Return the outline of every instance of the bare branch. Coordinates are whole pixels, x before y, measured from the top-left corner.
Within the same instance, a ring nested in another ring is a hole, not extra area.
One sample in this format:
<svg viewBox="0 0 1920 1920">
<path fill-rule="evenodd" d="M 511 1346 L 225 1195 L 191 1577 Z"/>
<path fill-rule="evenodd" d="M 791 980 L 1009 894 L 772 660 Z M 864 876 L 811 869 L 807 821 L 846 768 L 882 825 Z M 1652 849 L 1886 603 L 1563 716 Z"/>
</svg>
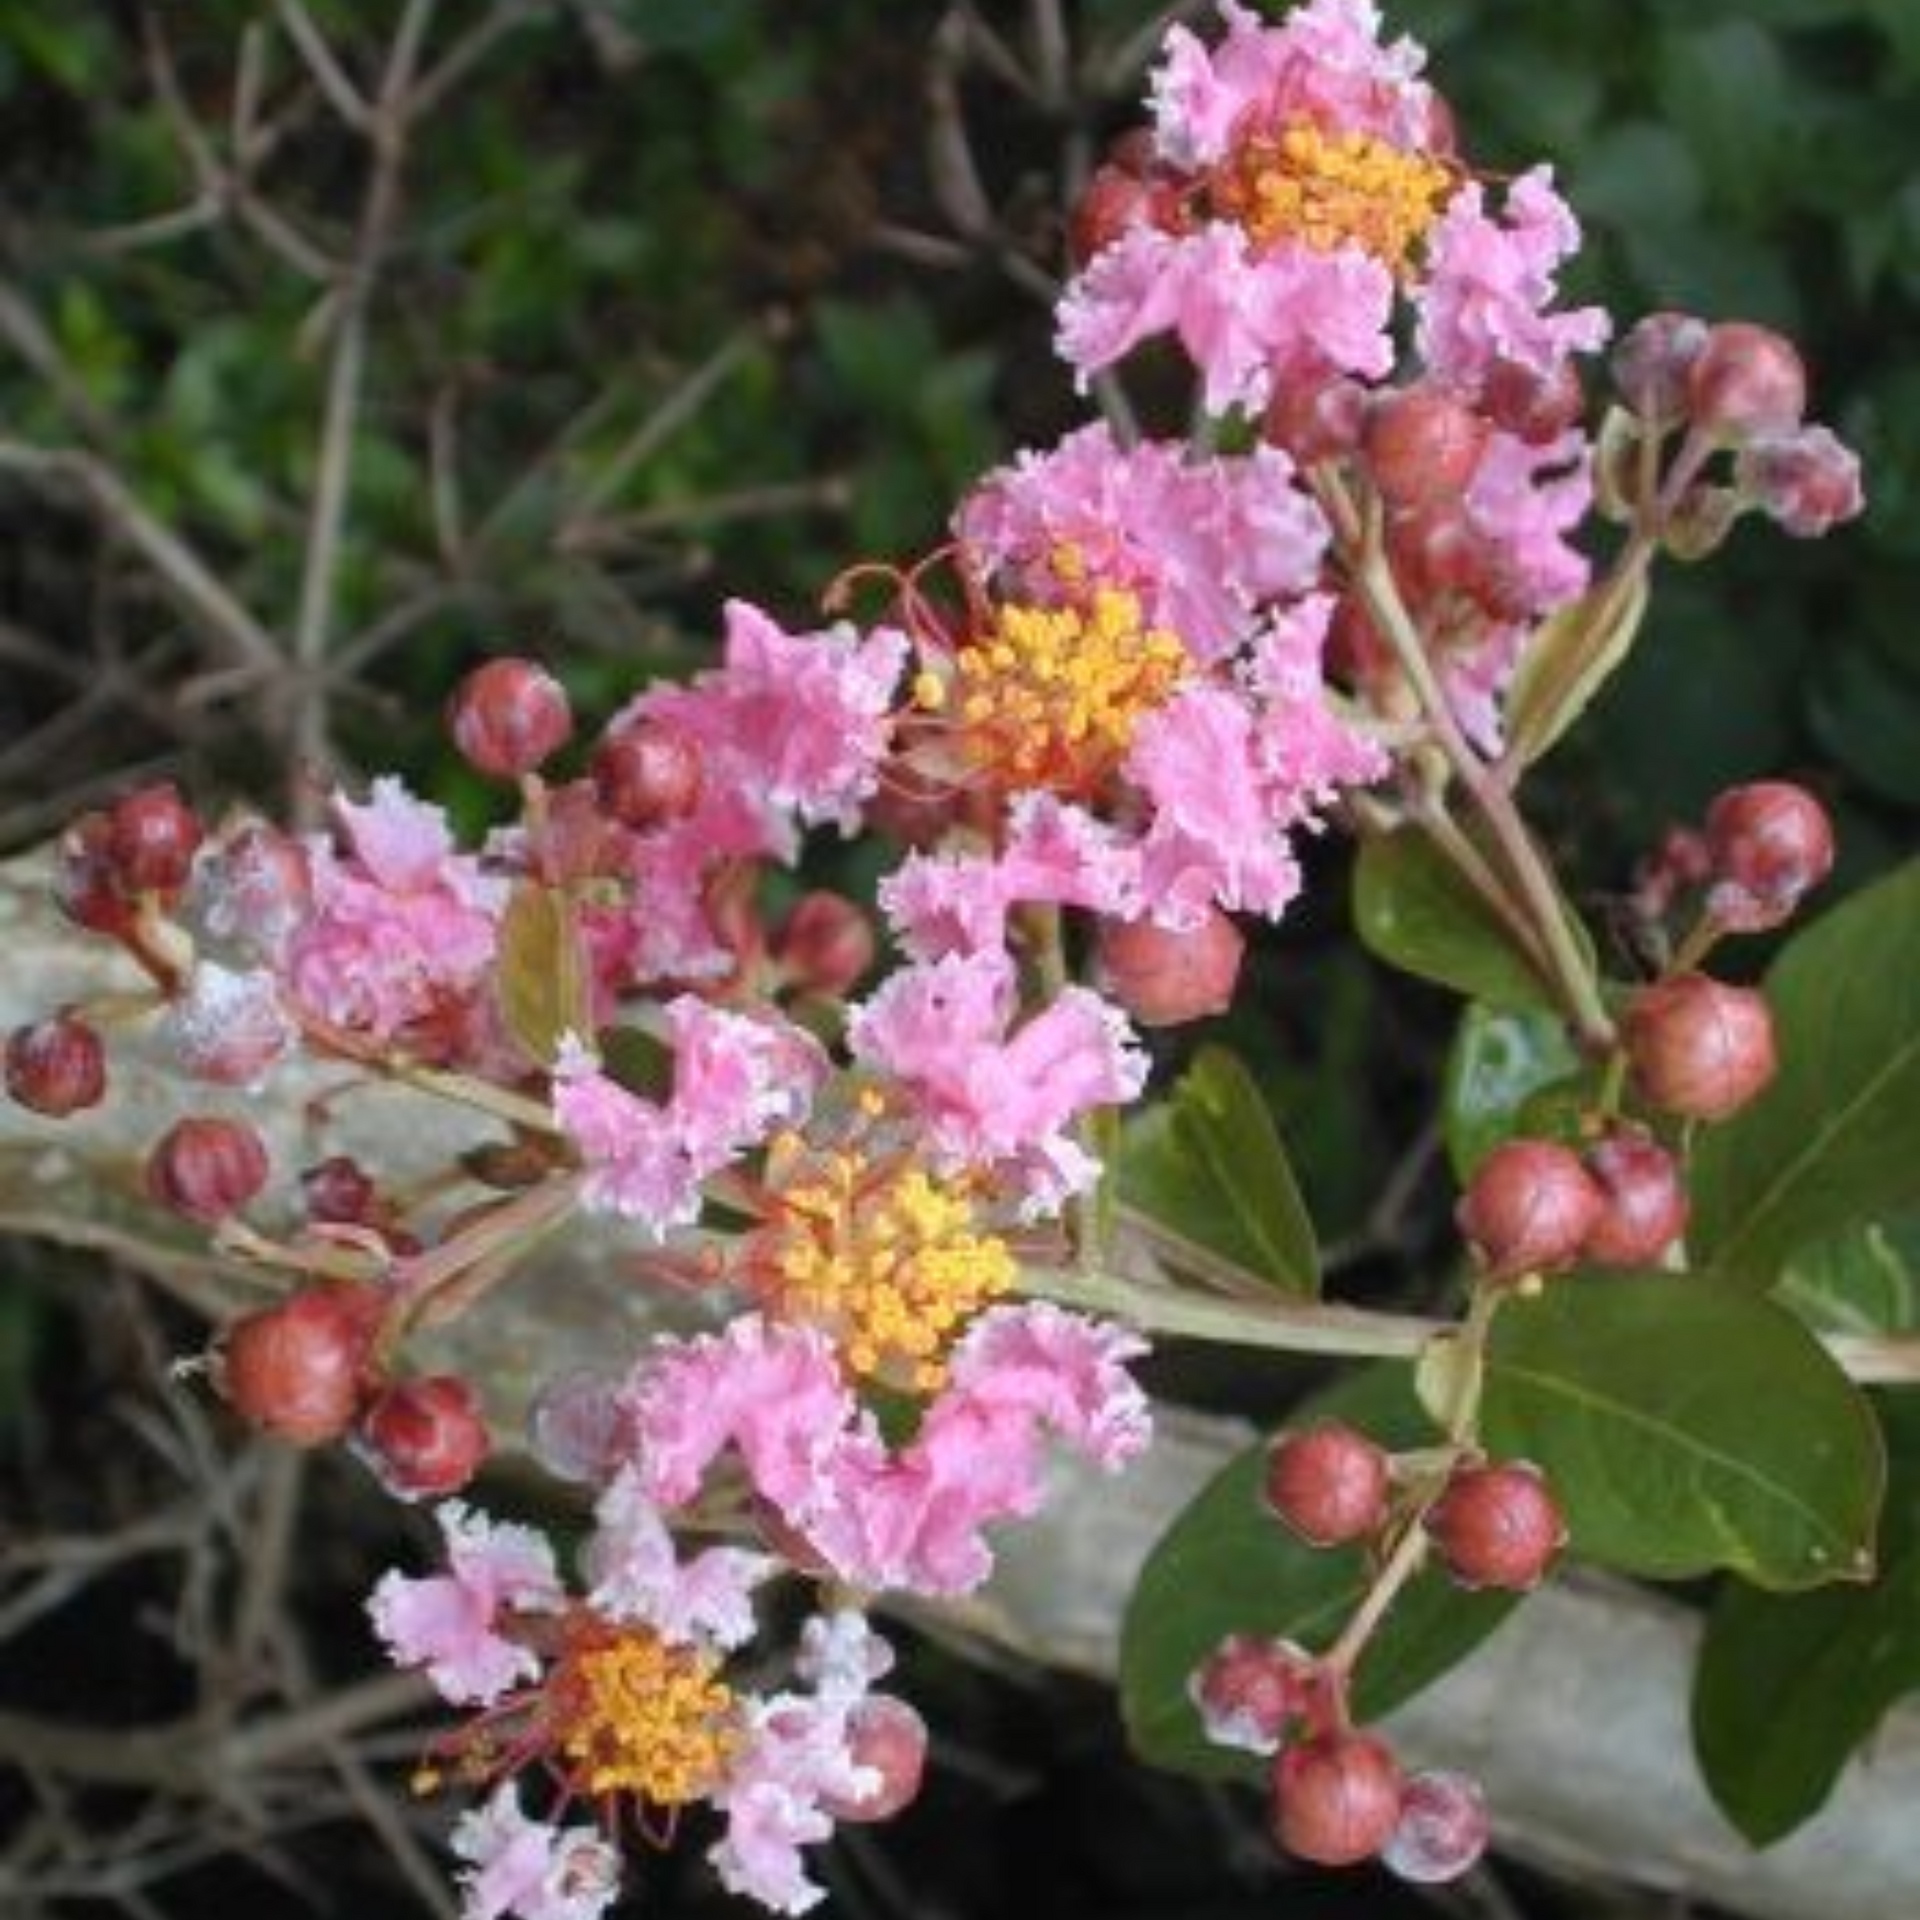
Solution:
<svg viewBox="0 0 1920 1920">
<path fill-rule="evenodd" d="M 343 121 L 356 131 L 367 131 L 374 110 L 357 86 L 351 81 L 301 0 L 275 0 L 275 15 L 321 91 Z"/>
</svg>

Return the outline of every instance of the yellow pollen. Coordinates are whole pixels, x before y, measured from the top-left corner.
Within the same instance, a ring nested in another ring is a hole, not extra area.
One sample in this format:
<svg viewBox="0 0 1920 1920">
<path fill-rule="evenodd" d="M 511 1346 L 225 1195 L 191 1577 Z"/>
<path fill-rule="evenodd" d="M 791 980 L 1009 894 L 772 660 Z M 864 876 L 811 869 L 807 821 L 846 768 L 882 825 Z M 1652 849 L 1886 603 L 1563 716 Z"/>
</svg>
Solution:
<svg viewBox="0 0 1920 1920">
<path fill-rule="evenodd" d="M 820 1328 L 834 1339 L 850 1372 L 916 1391 L 935 1392 L 945 1380 L 944 1354 L 971 1317 L 1014 1285 L 1017 1265 L 1002 1239 L 973 1231 L 974 1207 L 964 1188 L 937 1182 L 917 1166 L 875 1170 L 863 1154 L 842 1151 L 822 1154 L 803 1178 L 782 1193 L 786 1219 L 773 1229 L 766 1268 L 780 1313 Z"/>
<path fill-rule="evenodd" d="M 548 1703 L 557 1747 L 574 1790 L 587 1795 L 627 1794 L 656 1807 L 673 1807 L 705 1796 L 718 1783 L 739 1737 L 739 1720 L 734 1693 L 716 1678 L 713 1656 L 667 1644 L 645 1628 L 598 1626 L 580 1633 L 562 1655 L 549 1682 Z"/>
<path fill-rule="evenodd" d="M 1364 133 L 1331 134 L 1301 120 L 1272 135 L 1254 135 L 1213 175 L 1209 193 L 1216 212 L 1239 223 L 1259 247 L 1293 238 L 1323 252 L 1355 244 L 1398 274 L 1434 222 L 1454 181 L 1448 167 L 1424 154 L 1405 152 Z"/>
<path fill-rule="evenodd" d="M 1086 604 L 1047 607 L 1008 603 L 996 609 L 992 625 L 956 655 L 959 711 L 980 759 L 1009 775 L 1016 784 L 1082 792 L 1093 786 L 1123 758 L 1141 716 L 1166 702 L 1189 668 L 1189 656 L 1176 634 L 1146 625 L 1137 595 L 1120 589 L 1099 589 Z"/>
<path fill-rule="evenodd" d="M 912 697 L 914 705 L 924 711 L 937 712 L 946 705 L 948 694 L 946 682 L 937 674 L 929 670 L 923 670 L 916 674 L 912 682 Z"/>
</svg>

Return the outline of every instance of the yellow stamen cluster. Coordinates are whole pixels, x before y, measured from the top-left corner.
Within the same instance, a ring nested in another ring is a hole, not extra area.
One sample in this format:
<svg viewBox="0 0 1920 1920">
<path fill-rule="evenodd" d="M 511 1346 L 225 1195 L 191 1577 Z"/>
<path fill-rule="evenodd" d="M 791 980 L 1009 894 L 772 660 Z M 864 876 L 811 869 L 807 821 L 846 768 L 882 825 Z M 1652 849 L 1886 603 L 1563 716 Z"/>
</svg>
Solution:
<svg viewBox="0 0 1920 1920">
<path fill-rule="evenodd" d="M 974 1231 L 974 1207 L 964 1188 L 937 1182 L 916 1165 L 874 1166 L 860 1152 L 836 1151 L 814 1156 L 781 1195 L 783 1216 L 772 1230 L 764 1273 L 778 1313 L 819 1327 L 833 1338 L 850 1372 L 916 1391 L 935 1392 L 945 1381 L 944 1353 L 970 1318 L 1013 1286 L 1017 1265 L 1002 1239 Z"/>
<path fill-rule="evenodd" d="M 739 1736 L 739 1717 L 733 1692 L 716 1678 L 713 1656 L 667 1644 L 647 1628 L 600 1626 L 582 1634 L 562 1655 L 549 1681 L 548 1706 L 558 1752 L 574 1790 L 589 1796 L 629 1795 L 657 1807 L 674 1807 L 706 1796 L 719 1782 Z"/>
<path fill-rule="evenodd" d="M 1190 658 L 1176 634 L 1146 625 L 1137 595 L 1118 589 L 1098 589 L 1084 602 L 1048 608 L 1014 603 L 998 606 L 989 627 L 955 656 L 955 710 L 976 757 L 1016 784 L 1082 793 L 1098 783 L 1123 757 L 1142 716 L 1165 702 L 1188 670 Z"/>
<path fill-rule="evenodd" d="M 1426 155 L 1401 150 L 1361 132 L 1330 134 L 1307 122 L 1294 122 L 1276 135 L 1249 138 L 1211 181 L 1210 196 L 1216 212 L 1241 224 L 1259 247 L 1292 238 L 1324 252 L 1353 243 L 1398 273 L 1437 217 L 1454 181 L 1447 167 Z"/>
</svg>

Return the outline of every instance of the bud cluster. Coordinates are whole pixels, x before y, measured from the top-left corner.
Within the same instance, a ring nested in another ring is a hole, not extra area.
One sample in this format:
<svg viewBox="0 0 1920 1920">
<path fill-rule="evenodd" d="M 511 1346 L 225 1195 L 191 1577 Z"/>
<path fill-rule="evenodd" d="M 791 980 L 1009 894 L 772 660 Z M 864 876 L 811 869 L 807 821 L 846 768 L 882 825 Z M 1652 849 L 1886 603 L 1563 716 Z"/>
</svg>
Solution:
<svg viewBox="0 0 1920 1920">
<path fill-rule="evenodd" d="M 1458 1224 L 1490 1279 L 1504 1281 L 1559 1272 L 1584 1263 L 1614 1268 L 1656 1263 L 1684 1233 L 1689 1205 L 1676 1158 L 1643 1129 L 1623 1125 L 1602 1136 L 1582 1153 L 1554 1141 L 1522 1138 L 1495 1147 L 1476 1169 L 1458 1209 Z"/>
</svg>

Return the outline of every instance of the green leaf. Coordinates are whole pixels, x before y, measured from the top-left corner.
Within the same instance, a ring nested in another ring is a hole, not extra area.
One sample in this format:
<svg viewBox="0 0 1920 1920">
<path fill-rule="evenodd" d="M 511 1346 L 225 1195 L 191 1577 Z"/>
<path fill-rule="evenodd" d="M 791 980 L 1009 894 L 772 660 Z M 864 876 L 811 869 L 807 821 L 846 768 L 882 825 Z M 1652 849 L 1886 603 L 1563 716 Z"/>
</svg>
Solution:
<svg viewBox="0 0 1920 1920">
<path fill-rule="evenodd" d="M 1252 1446 L 1222 1470 L 1171 1525 L 1143 1569 L 1123 1626 L 1120 1662 L 1121 1705 L 1133 1746 L 1145 1761 L 1177 1771 L 1218 1779 L 1248 1773 L 1258 1762 L 1208 1742 L 1186 1691 L 1193 1670 L 1231 1633 L 1289 1638 L 1313 1650 L 1323 1650 L 1337 1635 L 1368 1586 L 1364 1549 L 1319 1550 L 1305 1545 L 1260 1502 L 1266 1445 Z M 1356 1677 L 1358 1710 L 1368 1719 L 1390 1710 L 1462 1659 L 1499 1624 L 1513 1604 L 1510 1596 L 1464 1593 L 1435 1570 L 1418 1575 L 1397 1601 L 1363 1659 Z M 1383 1364 L 1351 1378 L 1300 1410 L 1300 1419 L 1337 1415 L 1393 1448 L 1432 1445 L 1437 1437 L 1412 1398 L 1406 1368 Z"/>
<path fill-rule="evenodd" d="M 1451 1167 L 1463 1185 L 1483 1158 L 1519 1130 L 1520 1117 L 1530 1097 L 1575 1073 L 1581 1064 L 1559 1017 L 1539 1011 L 1506 1011 L 1474 1003 L 1463 1015 L 1447 1061 L 1442 1124 Z"/>
<path fill-rule="evenodd" d="M 1269 1106 L 1247 1069 L 1232 1053 L 1213 1045 L 1203 1048 L 1169 1099 L 1138 1117 L 1126 1130 L 1119 1172 L 1120 1199 L 1185 1241 L 1299 1297 L 1314 1298 L 1319 1290 L 1319 1255 L 1312 1223 L 1294 1178 Z"/>
<path fill-rule="evenodd" d="M 1554 1003 L 1545 982 L 1493 912 L 1419 831 L 1404 830 L 1365 841 L 1355 867 L 1354 915 L 1362 943 L 1387 964 L 1501 1008 L 1550 1008 Z"/>
<path fill-rule="evenodd" d="M 1796 1251 L 1773 1291 L 1773 1297 L 1817 1330 L 1863 1336 L 1910 1332 L 1920 1325 L 1920 1219 L 1912 1217 L 1890 1224 L 1875 1223 L 1857 1227 Z"/>
<path fill-rule="evenodd" d="M 1621 1571 L 1678 1580 L 1725 1567 L 1769 1588 L 1788 1590 L 1870 1576 L 1885 1460 L 1871 1407 L 1809 1331 L 1787 1311 L 1745 1289 L 1693 1276 L 1575 1274 L 1501 1310 L 1489 1346 L 1481 1432 L 1494 1454 L 1529 1459 L 1543 1468 L 1566 1514 L 1576 1554 Z"/>
<path fill-rule="evenodd" d="M 1883 1569 L 1873 1584 L 1791 1596 L 1769 1595 L 1730 1581 L 1721 1592 L 1708 1620 L 1691 1707 L 1695 1745 L 1707 1783 L 1727 1816 L 1756 1847 L 1775 1842 L 1820 1810 L 1846 1763 L 1896 1700 L 1920 1687 L 1920 1450 L 1900 1445 L 1898 1424 L 1892 1427 L 1899 1458 L 1883 1545 Z"/>
<path fill-rule="evenodd" d="M 500 938 L 499 995 L 503 1016 L 510 1032 L 535 1059 L 546 1064 L 554 1059 L 561 1038 L 570 1033 L 585 1042 L 593 1038 L 585 959 L 572 905 L 561 891 L 525 881 L 515 889 L 502 920 Z"/>
<path fill-rule="evenodd" d="M 1790 942 L 1767 975 L 1766 990 L 1776 1023 L 1780 1070 L 1762 1095 L 1730 1121 L 1705 1133 L 1692 1157 L 1693 1221 L 1690 1240 L 1697 1260 L 1760 1285 L 1771 1284 L 1797 1247 L 1920 1202 L 1920 860 L 1839 905 Z"/>
<path fill-rule="evenodd" d="M 1648 593 L 1644 572 L 1616 592 L 1606 583 L 1547 619 L 1528 642 L 1513 681 L 1506 708 L 1509 759 L 1515 767 L 1526 767 L 1541 758 L 1566 733 L 1628 656 L 1646 610 Z"/>
</svg>

